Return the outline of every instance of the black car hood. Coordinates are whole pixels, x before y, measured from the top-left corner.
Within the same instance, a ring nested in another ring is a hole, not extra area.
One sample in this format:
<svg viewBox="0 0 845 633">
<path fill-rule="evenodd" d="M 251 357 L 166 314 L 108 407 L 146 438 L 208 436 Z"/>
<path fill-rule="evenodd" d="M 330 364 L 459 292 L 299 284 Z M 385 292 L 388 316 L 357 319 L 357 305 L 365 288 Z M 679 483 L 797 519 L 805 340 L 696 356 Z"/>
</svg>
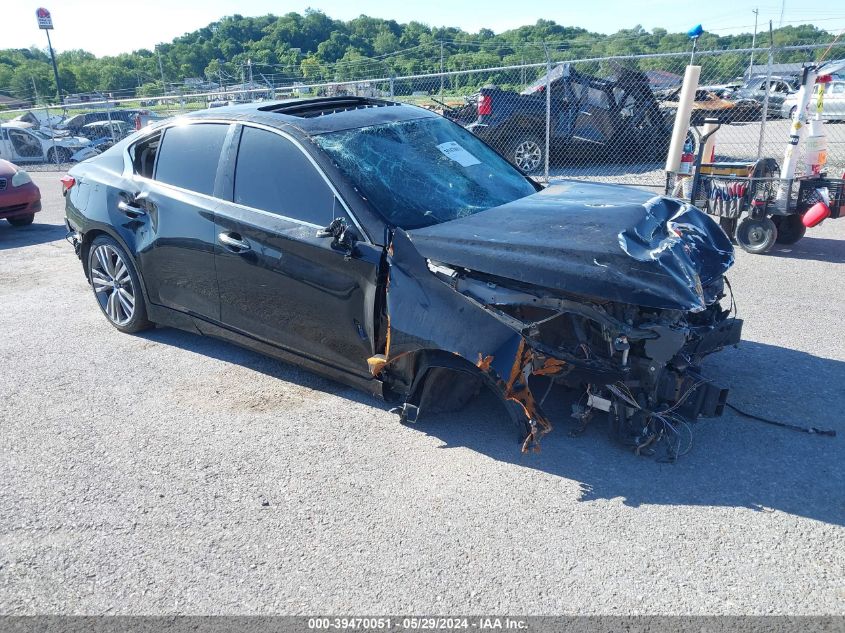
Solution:
<svg viewBox="0 0 845 633">
<path fill-rule="evenodd" d="M 707 286 L 720 278 L 733 262 L 733 248 L 721 228 L 703 212 L 679 200 L 621 186 L 568 181 L 513 202 L 452 221 L 407 232 L 419 253 L 431 260 L 537 286 L 575 294 L 648 307 L 700 311 L 715 298 Z"/>
</svg>

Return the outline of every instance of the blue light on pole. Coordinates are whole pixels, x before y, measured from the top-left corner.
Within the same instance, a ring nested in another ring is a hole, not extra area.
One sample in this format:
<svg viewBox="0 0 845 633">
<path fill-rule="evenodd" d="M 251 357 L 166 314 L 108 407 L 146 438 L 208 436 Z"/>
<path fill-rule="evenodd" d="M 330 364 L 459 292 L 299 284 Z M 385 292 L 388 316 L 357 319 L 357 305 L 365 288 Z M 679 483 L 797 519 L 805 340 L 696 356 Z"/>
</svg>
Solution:
<svg viewBox="0 0 845 633">
<path fill-rule="evenodd" d="M 691 39 L 693 43 L 691 56 L 690 65 L 692 65 L 694 60 L 694 56 L 698 39 L 704 32 L 704 30 L 701 24 L 698 24 L 693 27 L 687 31 L 687 36 Z"/>
</svg>

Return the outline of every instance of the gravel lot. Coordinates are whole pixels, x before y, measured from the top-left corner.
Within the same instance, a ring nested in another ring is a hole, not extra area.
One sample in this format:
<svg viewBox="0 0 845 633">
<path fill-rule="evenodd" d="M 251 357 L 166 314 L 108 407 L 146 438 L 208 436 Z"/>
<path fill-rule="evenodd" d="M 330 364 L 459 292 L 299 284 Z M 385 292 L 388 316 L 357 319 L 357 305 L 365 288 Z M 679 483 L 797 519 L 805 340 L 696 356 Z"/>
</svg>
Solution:
<svg viewBox="0 0 845 633">
<path fill-rule="evenodd" d="M 16 230 L 0 222 L 0 355 L 5 390 L 0 409 L 0 613 L 157 614 L 313 613 L 718 614 L 845 614 L 845 423 L 841 412 L 845 370 L 845 220 L 825 223 L 797 245 L 758 257 L 739 252 L 731 278 L 746 325 L 743 344 L 710 359 L 706 372 L 732 388 L 731 400 L 739 406 L 788 421 L 838 429 L 834 439 L 781 430 L 732 415 L 697 424 L 693 451 L 674 466 L 635 456 L 609 441 L 597 425 L 580 438 L 567 437 L 568 423 L 560 423 L 540 454 L 520 455 L 510 424 L 492 398 L 482 398 L 460 413 L 424 418 L 415 426 L 401 426 L 383 403 L 341 385 L 221 342 L 163 328 L 138 336 L 121 335 L 101 316 L 65 236 L 58 173 L 39 173 L 45 208 L 32 227 Z"/>
</svg>

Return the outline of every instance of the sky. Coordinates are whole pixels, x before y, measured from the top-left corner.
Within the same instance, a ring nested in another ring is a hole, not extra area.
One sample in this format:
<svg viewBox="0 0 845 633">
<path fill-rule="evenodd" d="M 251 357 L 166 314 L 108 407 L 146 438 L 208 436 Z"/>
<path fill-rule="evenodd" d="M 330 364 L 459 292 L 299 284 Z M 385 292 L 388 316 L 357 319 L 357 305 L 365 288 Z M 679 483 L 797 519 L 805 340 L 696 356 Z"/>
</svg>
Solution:
<svg viewBox="0 0 845 633">
<path fill-rule="evenodd" d="M 321 10 L 333 18 L 347 20 L 362 14 L 404 22 L 415 20 L 433 26 L 456 26 L 473 33 L 485 27 L 499 32 L 534 22 L 540 18 L 553 20 L 561 25 L 583 27 L 593 32 L 610 33 L 639 24 L 649 30 L 660 26 L 672 32 L 685 31 L 700 22 L 707 31 L 719 34 L 750 32 L 754 29 L 753 9 L 758 8 L 760 28 L 767 28 L 768 20 L 774 20 L 774 25 L 811 23 L 837 34 L 845 28 L 845 3 L 841 0 L 816 0 L 812 3 L 795 0 L 707 0 L 603 0 L 599 2 L 563 0 L 408 0 L 310 0 L 302 1 L 268 0 L 139 0 L 44 0 L 40 3 L 29 0 L 5 1 L 0 22 L 0 48 L 46 47 L 46 36 L 37 27 L 35 11 L 41 5 L 51 11 L 55 28 L 51 33 L 54 48 L 59 51 L 82 48 L 99 56 L 116 54 L 143 48 L 151 49 L 159 42 L 169 42 L 175 37 L 197 29 L 226 15 L 237 13 L 246 16 L 302 12 L 309 7 Z"/>
</svg>

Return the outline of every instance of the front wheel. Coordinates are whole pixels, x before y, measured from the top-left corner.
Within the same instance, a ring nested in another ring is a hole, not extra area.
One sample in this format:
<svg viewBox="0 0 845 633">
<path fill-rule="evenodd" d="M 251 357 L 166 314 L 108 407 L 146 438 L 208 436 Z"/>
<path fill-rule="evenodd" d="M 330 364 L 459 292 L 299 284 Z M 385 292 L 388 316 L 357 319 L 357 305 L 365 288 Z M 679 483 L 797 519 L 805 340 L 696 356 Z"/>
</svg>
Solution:
<svg viewBox="0 0 845 633">
<path fill-rule="evenodd" d="M 753 254 L 762 254 L 771 249 L 777 239 L 778 231 L 776 225 L 770 218 L 766 217 L 759 219 L 754 219 L 747 217 L 741 220 L 738 225 L 736 231 L 736 240 L 742 249 Z"/>
<path fill-rule="evenodd" d="M 776 242 L 780 244 L 789 245 L 794 244 L 804 237 L 806 230 L 801 216 L 797 214 L 783 216 L 777 216 L 773 219 L 777 227 L 777 233 Z"/>
<path fill-rule="evenodd" d="M 71 152 L 67 148 L 59 147 L 57 148 L 52 148 L 48 151 L 47 156 L 48 162 L 58 164 L 71 163 Z"/>
<path fill-rule="evenodd" d="M 102 235 L 95 238 L 89 249 L 88 262 L 89 280 L 101 310 L 113 326 L 124 333 L 134 333 L 151 327 L 152 323 L 148 321 L 146 308 L 139 278 L 131 259 L 117 242 L 110 237 Z"/>
<path fill-rule="evenodd" d="M 12 226 L 16 227 L 20 227 L 27 226 L 33 223 L 34 219 L 34 214 L 30 214 L 26 215 L 7 218 L 7 220 Z"/>
<path fill-rule="evenodd" d="M 513 164 L 524 174 L 533 174 L 539 171 L 544 164 L 544 143 L 538 136 L 531 134 L 519 134 L 515 142 L 512 143 L 507 158 Z"/>
</svg>

